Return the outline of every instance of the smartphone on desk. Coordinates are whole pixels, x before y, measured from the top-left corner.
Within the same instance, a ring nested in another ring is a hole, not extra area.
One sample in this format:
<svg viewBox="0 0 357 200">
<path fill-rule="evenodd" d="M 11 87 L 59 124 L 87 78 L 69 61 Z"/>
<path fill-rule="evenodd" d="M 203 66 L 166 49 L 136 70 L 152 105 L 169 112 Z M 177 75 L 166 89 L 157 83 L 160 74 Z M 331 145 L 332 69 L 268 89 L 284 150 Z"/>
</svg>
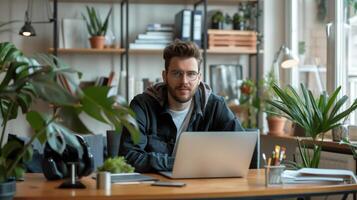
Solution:
<svg viewBox="0 0 357 200">
<path fill-rule="evenodd" d="M 170 182 L 158 181 L 153 183 L 150 185 L 155 186 L 170 187 L 184 187 L 186 184 L 182 182 Z"/>
</svg>

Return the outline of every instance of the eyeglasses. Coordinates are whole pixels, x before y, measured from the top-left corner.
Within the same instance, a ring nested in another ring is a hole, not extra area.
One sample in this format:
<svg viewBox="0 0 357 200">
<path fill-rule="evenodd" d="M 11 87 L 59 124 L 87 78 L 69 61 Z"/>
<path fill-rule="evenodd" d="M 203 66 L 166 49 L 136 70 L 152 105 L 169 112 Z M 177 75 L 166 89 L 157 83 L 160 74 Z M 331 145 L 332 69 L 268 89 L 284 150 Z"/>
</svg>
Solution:
<svg viewBox="0 0 357 200">
<path fill-rule="evenodd" d="M 184 71 L 174 70 L 170 72 L 170 73 L 174 79 L 179 79 L 183 77 L 185 73 L 186 75 L 188 81 L 192 81 L 196 80 L 199 74 L 199 72 L 193 71 L 186 71 L 186 72 Z"/>
</svg>

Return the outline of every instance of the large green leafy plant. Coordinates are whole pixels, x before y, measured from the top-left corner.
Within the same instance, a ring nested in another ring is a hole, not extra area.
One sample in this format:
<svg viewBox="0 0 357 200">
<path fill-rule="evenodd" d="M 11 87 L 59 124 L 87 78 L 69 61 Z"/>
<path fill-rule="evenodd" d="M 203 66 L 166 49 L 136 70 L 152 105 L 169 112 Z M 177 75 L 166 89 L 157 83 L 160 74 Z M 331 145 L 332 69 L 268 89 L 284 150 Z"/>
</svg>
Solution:
<svg viewBox="0 0 357 200">
<path fill-rule="evenodd" d="M 87 13 L 87 17 L 82 14 L 82 16 L 86 21 L 87 25 L 87 29 L 90 35 L 93 36 L 105 36 L 107 31 L 109 18 L 111 14 L 112 10 L 113 9 L 110 9 L 104 21 L 104 23 L 102 20 L 99 15 L 99 13 L 93 8 L 95 7 L 90 7 L 86 6 Z"/>
<path fill-rule="evenodd" d="M 332 129 L 341 125 L 341 120 L 347 116 L 357 108 L 357 99 L 345 110 L 341 111 L 342 106 L 343 106 L 349 98 L 345 95 L 340 98 L 338 97 L 341 87 L 339 87 L 329 96 L 325 91 L 316 100 L 311 91 L 306 88 L 302 83 L 301 88 L 302 95 L 299 95 L 293 87 L 289 86 L 284 90 L 275 85 L 273 87 L 275 93 L 279 96 L 280 100 L 269 101 L 270 104 L 283 112 L 281 115 L 289 119 L 303 128 L 307 136 L 312 138 L 313 150 L 311 153 L 305 143 L 299 140 L 298 141 L 299 152 L 303 163 L 296 164 L 296 167 L 308 167 L 317 168 L 319 165 L 321 149 L 321 143 L 318 142 L 318 138 L 324 139 L 324 133 Z"/>
<path fill-rule="evenodd" d="M 6 42 L 0 44 L 0 74 L 3 78 L 0 84 L 0 116 L 1 120 L 0 151 L 0 183 L 6 181 L 11 177 L 18 177 L 22 175 L 24 171 L 23 162 L 31 159 L 32 152 L 31 147 L 32 142 L 37 139 L 42 143 L 48 141 L 49 145 L 55 150 L 61 154 L 67 144 L 79 148 L 80 146 L 74 134 L 75 132 L 66 127 L 70 124 L 64 119 L 69 119 L 73 123 L 83 125 L 75 131 L 87 131 L 84 125 L 79 119 L 78 114 L 85 113 L 97 120 L 114 126 L 116 131 L 120 132 L 124 125 L 130 132 L 134 141 L 138 141 L 138 134 L 137 125 L 133 117 L 134 113 L 127 107 L 123 105 L 117 104 L 115 98 L 108 96 L 109 87 L 92 87 L 82 90 L 76 86 L 73 82 L 70 82 L 74 89 L 72 94 L 63 88 L 55 79 L 61 75 L 62 78 L 70 73 L 77 73 L 52 56 L 41 55 L 36 60 L 25 57 L 21 51 L 16 48 L 13 44 Z M 34 131 L 29 141 L 24 145 L 16 140 L 11 140 L 5 141 L 6 135 L 6 128 L 9 121 L 17 118 L 19 111 L 26 115 L 27 121 Z M 42 103 L 48 103 L 56 107 L 55 112 L 51 114 L 41 113 L 32 109 L 32 104 L 40 99 Z"/>
</svg>

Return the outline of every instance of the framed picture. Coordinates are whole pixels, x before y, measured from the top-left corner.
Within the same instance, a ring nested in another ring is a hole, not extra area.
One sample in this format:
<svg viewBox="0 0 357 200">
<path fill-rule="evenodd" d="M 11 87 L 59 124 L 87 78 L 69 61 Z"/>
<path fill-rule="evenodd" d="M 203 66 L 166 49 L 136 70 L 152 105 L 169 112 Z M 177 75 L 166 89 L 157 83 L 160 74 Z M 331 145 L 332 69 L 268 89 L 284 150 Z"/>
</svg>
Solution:
<svg viewBox="0 0 357 200">
<path fill-rule="evenodd" d="M 211 86 L 214 93 L 218 95 L 223 96 L 227 101 L 237 99 L 239 94 L 239 86 L 242 80 L 243 76 L 242 71 L 242 66 L 240 65 L 228 64 L 218 64 L 216 65 L 210 65 L 210 86 Z"/>
</svg>

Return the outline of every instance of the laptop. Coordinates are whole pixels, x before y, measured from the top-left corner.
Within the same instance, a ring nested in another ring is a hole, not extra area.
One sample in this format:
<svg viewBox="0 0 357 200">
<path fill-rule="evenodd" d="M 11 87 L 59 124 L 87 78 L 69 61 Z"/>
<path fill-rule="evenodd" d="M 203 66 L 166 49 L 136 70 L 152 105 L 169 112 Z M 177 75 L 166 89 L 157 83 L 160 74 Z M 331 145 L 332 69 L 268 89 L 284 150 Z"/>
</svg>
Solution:
<svg viewBox="0 0 357 200">
<path fill-rule="evenodd" d="M 207 178 L 230 177 L 246 177 L 248 173 L 249 167 L 253 154 L 258 138 L 259 131 L 251 131 L 247 132 L 183 132 L 180 136 L 173 168 L 173 172 L 158 172 L 161 174 L 170 178 Z"/>
</svg>

